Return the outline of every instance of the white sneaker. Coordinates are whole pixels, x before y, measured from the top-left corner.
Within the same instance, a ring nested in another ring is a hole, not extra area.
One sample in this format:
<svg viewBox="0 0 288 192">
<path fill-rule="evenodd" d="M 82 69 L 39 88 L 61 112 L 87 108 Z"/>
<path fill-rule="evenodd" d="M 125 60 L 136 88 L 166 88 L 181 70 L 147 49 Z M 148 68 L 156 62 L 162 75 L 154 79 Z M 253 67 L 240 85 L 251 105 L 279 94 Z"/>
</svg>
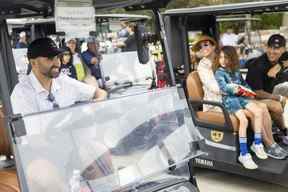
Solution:
<svg viewBox="0 0 288 192">
<path fill-rule="evenodd" d="M 264 147 L 262 143 L 260 144 L 255 145 L 253 141 L 253 143 L 250 147 L 251 149 L 256 155 L 259 159 L 267 159 L 268 157 L 268 156 L 265 151 L 264 148 Z"/>
<path fill-rule="evenodd" d="M 251 153 L 247 153 L 247 154 L 243 156 L 241 154 L 238 158 L 239 162 L 247 169 L 254 170 L 252 169 L 257 169 L 258 167 L 257 165 L 253 160 L 250 154 Z"/>
</svg>

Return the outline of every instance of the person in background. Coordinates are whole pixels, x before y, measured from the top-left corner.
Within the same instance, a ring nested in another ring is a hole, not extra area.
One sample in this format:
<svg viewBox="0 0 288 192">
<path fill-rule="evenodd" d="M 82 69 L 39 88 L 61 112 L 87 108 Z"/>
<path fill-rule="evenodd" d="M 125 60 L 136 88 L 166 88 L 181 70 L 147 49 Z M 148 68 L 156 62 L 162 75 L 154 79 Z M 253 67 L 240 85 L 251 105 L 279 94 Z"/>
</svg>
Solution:
<svg viewBox="0 0 288 192">
<path fill-rule="evenodd" d="M 121 21 L 120 24 L 121 28 L 118 32 L 117 34 L 118 38 L 127 38 L 129 34 L 128 29 L 129 22 L 127 21 Z"/>
<path fill-rule="evenodd" d="M 71 52 L 71 62 L 75 69 L 76 73 L 77 80 L 81 81 L 85 81 L 84 80 L 87 74 L 84 66 L 81 60 L 81 55 L 76 51 L 77 49 L 77 40 L 75 38 L 71 38 L 66 41 L 66 45 L 69 49 L 70 54 Z"/>
<path fill-rule="evenodd" d="M 128 26 L 128 32 L 129 34 L 126 40 L 123 42 L 120 41 L 117 46 L 121 48 L 122 48 L 122 52 L 135 51 L 137 50 L 137 44 L 135 34 L 135 27 L 136 27 L 134 23 L 130 23 Z"/>
<path fill-rule="evenodd" d="M 236 47 L 237 45 L 238 37 L 239 36 L 235 34 L 232 28 L 228 28 L 226 32 L 222 34 L 224 35 L 221 36 L 220 42 L 221 40 L 221 45 L 224 46 L 232 46 Z"/>
<path fill-rule="evenodd" d="M 60 63 L 61 61 L 60 71 L 61 73 L 66 75 L 74 79 L 77 79 L 77 76 L 75 67 L 72 62 L 73 62 L 73 57 L 72 53 L 68 47 L 64 47 L 63 49 L 63 53 L 60 56 Z"/>
<path fill-rule="evenodd" d="M 91 76 L 92 74 L 96 79 L 97 80 L 100 87 L 104 86 L 103 85 L 102 78 L 101 63 L 100 65 L 102 58 L 103 60 L 102 55 L 99 50 L 100 46 L 99 41 L 98 41 L 93 37 L 89 37 L 87 40 L 87 50 L 85 51 L 81 54 L 82 56 L 83 62 L 87 65 L 91 72 Z"/>
<path fill-rule="evenodd" d="M 287 98 L 283 95 L 277 94 L 273 94 L 273 90 L 275 86 L 279 83 L 277 78 L 283 67 L 283 61 L 287 57 L 288 53 L 286 50 L 286 41 L 285 37 L 279 34 L 274 34 L 268 39 L 267 46 L 267 51 L 261 56 L 256 59 L 248 65 L 248 72 L 246 78 L 246 80 L 250 87 L 256 92 L 258 100 L 266 104 L 270 112 L 272 118 L 275 123 L 279 129 L 278 137 L 282 140 L 283 144 L 288 145 L 287 127 L 285 127 L 283 116 L 283 108 L 287 100 Z"/>
<path fill-rule="evenodd" d="M 239 121 L 239 138 L 240 154 L 238 158 L 239 162 L 247 169 L 257 169 L 258 167 L 256 163 L 253 160 L 248 150 L 247 143 L 247 134 L 248 120 L 244 110 L 247 110 L 253 114 L 254 118 L 254 139 L 253 143 L 250 148 L 256 155 L 260 159 L 267 159 L 268 157 L 265 151 L 262 142 L 262 130 L 264 126 L 264 116 L 259 106 L 251 100 L 252 96 L 248 96 L 238 95 L 240 87 L 241 85 L 249 89 L 250 88 L 247 84 L 243 79 L 240 73 L 239 68 L 239 61 L 237 53 L 235 48 L 231 46 L 225 46 L 221 48 L 219 58 L 219 62 L 216 68 L 215 77 L 218 83 L 219 87 L 223 94 L 222 100 L 225 107 L 228 111 L 236 116 Z"/>
<path fill-rule="evenodd" d="M 27 33 L 23 31 L 21 32 L 20 32 L 19 36 L 19 40 L 16 44 L 16 48 L 27 48 L 28 46 L 26 34 Z"/>
</svg>

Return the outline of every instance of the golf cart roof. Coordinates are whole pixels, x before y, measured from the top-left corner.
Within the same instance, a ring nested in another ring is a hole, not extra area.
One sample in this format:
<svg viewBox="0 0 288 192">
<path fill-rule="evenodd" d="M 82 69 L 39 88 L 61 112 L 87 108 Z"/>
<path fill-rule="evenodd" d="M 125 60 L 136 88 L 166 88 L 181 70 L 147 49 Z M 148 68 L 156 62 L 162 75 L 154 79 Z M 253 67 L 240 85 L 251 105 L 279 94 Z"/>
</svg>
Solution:
<svg viewBox="0 0 288 192">
<path fill-rule="evenodd" d="M 42 16 L 46 17 L 48 16 L 52 16 L 54 11 L 54 0 L 1 0 L 0 11 L 0 18 L 14 18 L 38 16 Z M 128 10 L 146 9 L 153 8 L 160 8 L 166 6 L 170 0 L 94 0 L 94 7 L 97 9 L 122 7 Z"/>
<path fill-rule="evenodd" d="M 48 15 L 52 15 L 52 14 L 54 7 L 54 0 L 45 0 L 47 1 L 41 0 L 3 0 L 1 1 L 0 10 L 0 18 L 2 17 L 6 18 L 25 17 L 41 15 L 47 16 Z"/>
<path fill-rule="evenodd" d="M 95 0 L 94 3 L 95 3 L 95 7 L 96 9 L 107 8 L 111 8 L 120 7 L 124 8 L 124 7 L 128 10 L 138 10 L 143 9 L 160 8 L 164 7 L 172 0 Z"/>
<path fill-rule="evenodd" d="M 96 14 L 95 17 L 98 18 L 108 19 L 112 19 L 116 18 L 120 20 L 134 20 L 132 21 L 139 20 L 148 20 L 152 18 L 146 15 L 129 14 Z"/>
<path fill-rule="evenodd" d="M 216 19 L 218 23 L 219 22 L 227 22 L 240 21 L 238 22 L 244 21 L 242 22 L 249 21 L 261 21 L 261 19 L 260 18 L 252 17 L 242 17 L 244 16 L 240 17 L 235 16 L 231 17 L 219 17 Z"/>
<path fill-rule="evenodd" d="M 97 20 L 104 20 L 115 19 L 133 21 L 148 20 L 152 18 L 150 17 L 145 15 L 127 14 L 96 14 L 95 16 Z M 11 19 L 7 19 L 7 23 L 11 25 L 22 25 L 37 24 L 50 23 L 54 23 L 55 21 L 54 17 L 51 17 L 47 18 L 25 18 Z"/>
<path fill-rule="evenodd" d="M 257 2 L 239 3 L 227 4 L 223 5 L 207 6 L 203 7 L 189 8 L 175 9 L 167 10 L 164 14 L 166 15 L 173 16 L 188 15 L 186 14 L 193 15 L 227 15 L 234 14 L 232 15 L 239 14 L 253 14 L 265 12 L 286 11 L 288 10 L 288 1 L 286 0 L 278 0 L 274 1 L 261 1 L 261 3 Z"/>
<path fill-rule="evenodd" d="M 7 24 L 14 25 L 23 25 L 36 24 L 49 23 L 53 23 L 55 21 L 54 18 L 50 17 L 52 18 L 27 18 L 11 19 L 7 19 Z"/>
</svg>

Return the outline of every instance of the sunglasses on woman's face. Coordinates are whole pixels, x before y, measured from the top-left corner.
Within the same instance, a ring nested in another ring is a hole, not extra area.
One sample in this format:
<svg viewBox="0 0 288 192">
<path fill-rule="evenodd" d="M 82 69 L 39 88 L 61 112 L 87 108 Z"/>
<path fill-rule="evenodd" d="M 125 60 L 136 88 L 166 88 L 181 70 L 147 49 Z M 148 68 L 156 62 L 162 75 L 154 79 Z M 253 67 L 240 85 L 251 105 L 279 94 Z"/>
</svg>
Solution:
<svg viewBox="0 0 288 192">
<path fill-rule="evenodd" d="M 200 44 L 200 49 L 206 48 L 211 46 L 209 45 L 211 45 L 209 41 L 205 42 L 204 42 Z"/>
</svg>

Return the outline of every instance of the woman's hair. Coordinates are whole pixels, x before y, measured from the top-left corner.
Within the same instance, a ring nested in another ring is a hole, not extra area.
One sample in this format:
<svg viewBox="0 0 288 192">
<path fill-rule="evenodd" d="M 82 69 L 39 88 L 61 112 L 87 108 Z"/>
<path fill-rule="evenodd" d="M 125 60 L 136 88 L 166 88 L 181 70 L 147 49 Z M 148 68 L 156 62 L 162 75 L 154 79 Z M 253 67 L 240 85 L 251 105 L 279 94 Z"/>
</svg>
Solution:
<svg viewBox="0 0 288 192">
<path fill-rule="evenodd" d="M 223 52 L 225 59 L 228 59 L 229 63 L 230 64 L 226 67 L 228 68 L 233 72 L 235 72 L 238 68 L 239 70 L 239 59 L 236 49 L 232 46 L 224 46 L 220 49 L 219 56 L 221 52 Z M 220 67 L 219 58 L 219 57 L 218 55 L 218 59 L 215 63 L 214 71 L 215 70 L 216 70 Z"/>
<path fill-rule="evenodd" d="M 69 52 L 70 58 L 69 63 L 68 61 L 67 65 L 72 65 L 73 63 L 73 55 L 69 47 L 64 47 L 62 48 L 64 52 Z M 62 54 L 60 57 L 60 61 L 62 65 L 63 63 L 63 59 L 64 55 Z"/>
</svg>

